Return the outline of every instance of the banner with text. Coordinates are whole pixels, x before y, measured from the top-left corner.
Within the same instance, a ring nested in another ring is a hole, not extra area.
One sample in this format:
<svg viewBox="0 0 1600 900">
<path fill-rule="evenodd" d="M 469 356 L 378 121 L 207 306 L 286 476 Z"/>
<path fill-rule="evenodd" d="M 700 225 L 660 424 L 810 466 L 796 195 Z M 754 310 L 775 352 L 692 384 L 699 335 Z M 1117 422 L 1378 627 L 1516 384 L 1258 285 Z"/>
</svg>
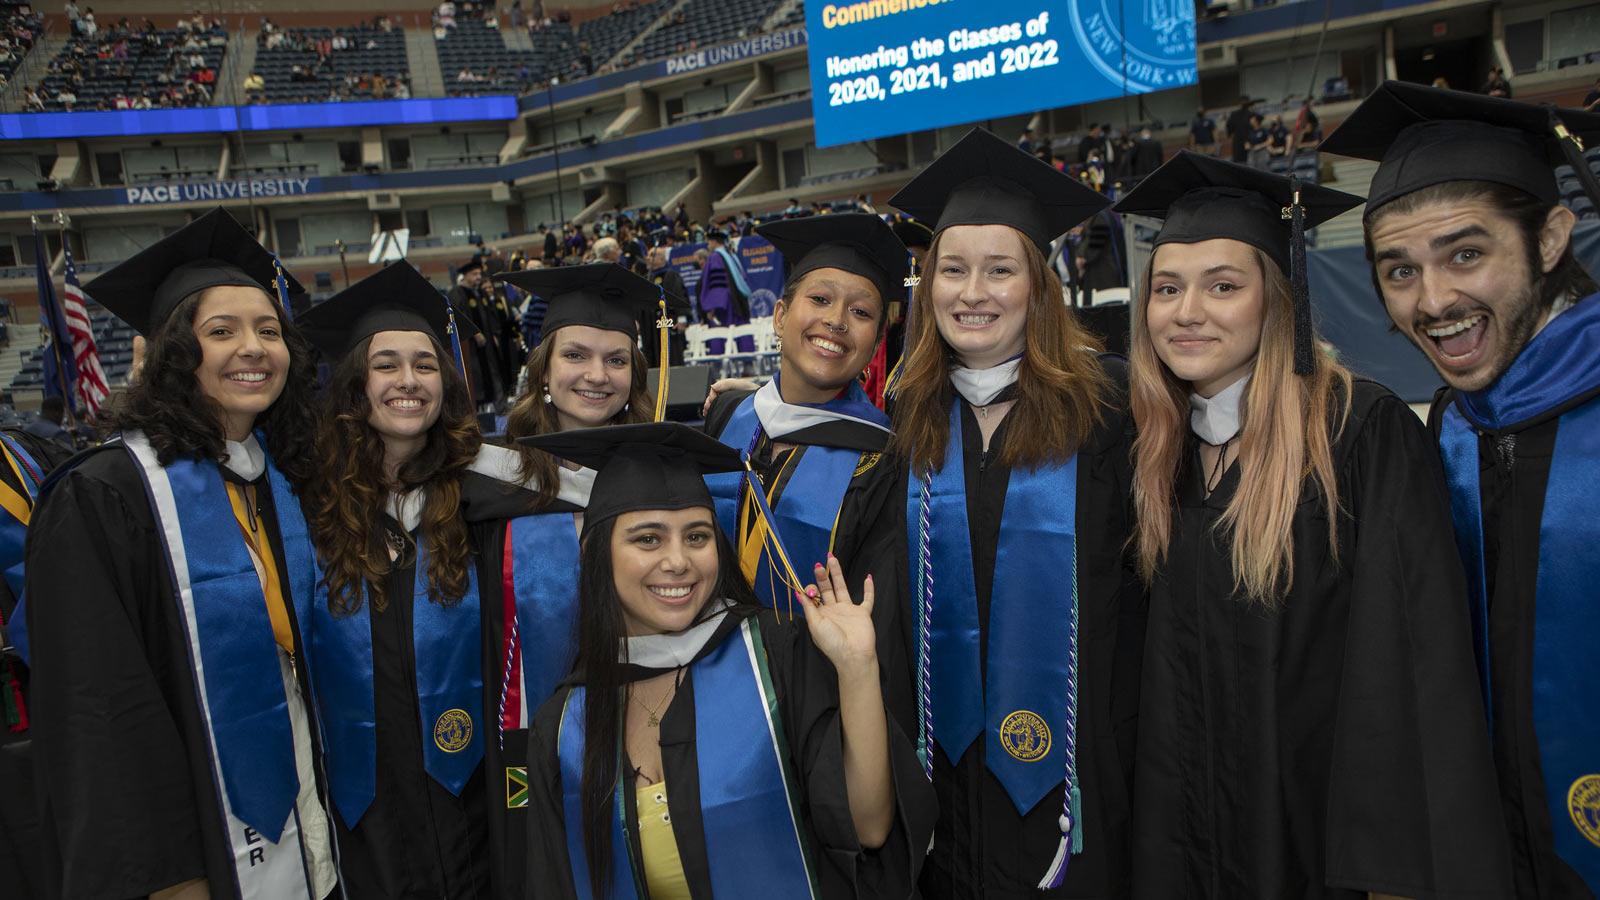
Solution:
<svg viewBox="0 0 1600 900">
<path fill-rule="evenodd" d="M 806 8 L 816 145 L 822 147 L 1194 84 L 1196 80 L 1195 20 L 1193 0 L 1009 0 L 807 0 Z"/>
<path fill-rule="evenodd" d="M 782 256 L 768 240 L 755 233 L 739 238 L 737 250 L 738 257 L 743 267 L 751 294 L 748 301 L 752 319 L 772 315 L 775 304 L 782 294 L 785 278 L 785 269 Z"/>
</svg>

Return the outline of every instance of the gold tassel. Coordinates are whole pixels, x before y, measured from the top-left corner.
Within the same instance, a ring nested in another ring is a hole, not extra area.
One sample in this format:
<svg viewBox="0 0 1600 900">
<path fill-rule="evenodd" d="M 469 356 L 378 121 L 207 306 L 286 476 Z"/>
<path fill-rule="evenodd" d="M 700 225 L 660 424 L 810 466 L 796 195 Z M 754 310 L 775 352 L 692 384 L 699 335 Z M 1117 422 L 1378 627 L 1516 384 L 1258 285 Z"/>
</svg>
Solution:
<svg viewBox="0 0 1600 900">
<path fill-rule="evenodd" d="M 657 322 L 659 337 L 659 363 L 657 393 L 653 421 L 660 422 L 664 420 L 668 390 L 670 364 L 669 353 L 669 332 L 672 326 L 672 321 L 667 314 L 664 296 L 658 299 L 659 316 Z"/>
</svg>

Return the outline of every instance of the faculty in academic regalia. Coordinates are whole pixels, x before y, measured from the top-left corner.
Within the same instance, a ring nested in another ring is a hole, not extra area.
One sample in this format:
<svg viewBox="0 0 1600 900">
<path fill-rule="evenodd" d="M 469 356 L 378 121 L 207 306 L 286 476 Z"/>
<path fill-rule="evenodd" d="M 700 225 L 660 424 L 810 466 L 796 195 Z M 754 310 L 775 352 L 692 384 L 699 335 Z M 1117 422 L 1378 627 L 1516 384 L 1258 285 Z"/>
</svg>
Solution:
<svg viewBox="0 0 1600 900">
<path fill-rule="evenodd" d="M 532 445 L 598 469 L 584 524 L 578 665 L 572 679 L 539 710 L 529 734 L 529 886 L 532 897 L 691 898 L 909 897 L 929 838 L 933 801 L 909 742 L 883 707 L 872 622 L 874 592 L 869 580 L 857 606 L 836 561 L 810 569 L 805 625 L 756 606 L 718 524 L 702 476 L 739 468 L 738 453 L 693 429 L 671 422 L 581 430 L 530 438 Z"/>
<path fill-rule="evenodd" d="M 1121 212 L 1165 219 L 1133 311 L 1131 401 L 1139 436 L 1134 446 L 1139 563 L 1151 586 L 1134 783 L 1134 897 L 1155 900 L 1365 899 L 1368 893 L 1439 899 L 1510 897 L 1509 868 L 1480 696 L 1475 689 L 1464 578 L 1453 548 L 1441 471 L 1422 424 L 1405 404 L 1377 383 L 1356 378 L 1316 347 L 1303 271 L 1303 232 L 1361 203 L 1360 198 L 1183 150 L 1118 203 Z"/>
<path fill-rule="evenodd" d="M 1596 511 L 1600 495 L 1600 291 L 1572 254 L 1573 213 L 1562 205 L 1553 168 L 1566 161 L 1598 205 L 1600 188 L 1576 142 L 1600 143 L 1600 115 L 1390 82 L 1382 86 L 1320 147 L 1326 152 L 1378 160 L 1363 224 L 1375 282 L 1394 325 L 1426 354 L 1448 386 L 1434 401 L 1429 420 L 1443 455 L 1456 537 L 1466 568 L 1482 692 L 1488 699 L 1501 802 L 1510 837 L 1516 897 L 1549 900 L 1600 897 L 1600 680 L 1595 677 L 1594 648 L 1600 640 L 1600 610 L 1592 587 L 1600 578 Z"/>
<path fill-rule="evenodd" d="M 903 289 L 906 250 L 889 227 L 875 215 L 861 213 L 783 220 L 756 229 L 782 253 L 790 275 L 774 312 L 774 327 L 780 339 L 780 371 L 760 389 L 719 392 L 706 415 L 706 431 L 734 450 L 747 452 L 793 563 L 807 565 L 837 556 L 856 595 L 869 573 L 881 586 L 899 583 L 898 485 L 894 466 L 880 462 L 890 435 L 888 417 L 868 400 L 858 379 L 880 341 L 885 323 L 886 301 Z M 783 611 L 794 610 L 792 597 L 762 549 L 766 544 L 765 525 L 743 472 L 708 477 L 720 524 L 735 546 L 741 571 L 763 605 Z M 885 668 L 909 686 L 909 663 L 904 659 L 891 602 L 878 608 L 877 631 L 886 644 L 879 649 Z"/>
<path fill-rule="evenodd" d="M 529 718 L 570 672 L 576 652 L 579 531 L 594 472 L 521 443 L 515 447 L 516 479 L 537 486 L 518 503 L 509 498 L 468 505 L 464 510 L 479 551 L 479 583 L 483 587 L 487 660 L 494 660 L 491 710 L 498 718 L 497 736 L 486 748 L 492 790 L 491 851 L 503 896 L 522 897 L 526 862 L 526 729 Z M 660 300 L 681 309 L 683 302 L 614 263 L 512 272 L 499 279 L 551 299 L 542 339 L 529 358 L 529 390 L 510 411 L 506 428 L 509 439 L 605 425 L 651 421 L 653 401 L 646 387 L 646 367 L 637 345 L 637 323 L 646 308 L 659 316 Z"/>
<path fill-rule="evenodd" d="M 132 257 L 88 285 L 96 299 L 149 340 L 144 371 L 109 416 L 121 438 L 80 456 L 46 486 L 32 517 L 27 558 L 27 619 L 31 643 L 34 756 L 41 788 L 46 867 L 54 888 L 65 898 L 208 896 L 325 897 L 336 888 L 329 822 L 317 787 L 317 749 L 302 667 L 312 592 L 312 548 L 294 491 L 308 469 L 310 351 L 284 313 L 284 299 L 299 284 L 275 271 L 276 261 L 223 210 L 214 210 Z"/>
<path fill-rule="evenodd" d="M 448 293 L 448 299 L 459 318 L 471 323 L 477 333 L 462 342 L 474 403 L 480 405 L 495 403 L 506 396 L 515 386 L 504 381 L 502 354 L 499 341 L 500 323 L 493 306 L 492 293 L 483 283 L 483 264 L 477 256 L 462 265 L 457 271 L 457 282 Z"/>
<path fill-rule="evenodd" d="M 485 898 L 498 896 L 488 849 L 488 804 L 499 800 L 499 778 L 490 792 L 483 764 L 485 742 L 495 738 L 486 702 L 486 674 L 476 561 L 461 508 L 510 490 L 497 478 L 512 466 L 509 450 L 483 447 L 453 346 L 457 327 L 464 343 L 472 330 L 450 314 L 442 294 L 407 263 L 399 261 L 305 313 L 302 327 L 334 367 L 317 426 L 317 469 L 305 497 L 321 569 L 311 623 L 310 665 L 324 734 L 344 889 L 349 898 Z"/>
<path fill-rule="evenodd" d="M 1124 550 L 1130 527 L 1128 441 L 1121 360 L 1098 354 L 1094 339 L 1074 318 L 1046 258 L 1051 240 L 1106 204 L 1103 197 L 984 130 L 973 130 L 891 199 L 896 207 L 937 227 L 923 277 L 917 286 L 896 401 L 891 452 L 910 475 L 900 497 L 909 566 L 901 620 L 917 686 L 913 708 L 896 711 L 909 731 L 916 730 L 940 802 L 940 821 L 921 890 L 928 898 L 1115 897 L 1128 891 L 1128 802 L 1143 596 Z"/>
</svg>

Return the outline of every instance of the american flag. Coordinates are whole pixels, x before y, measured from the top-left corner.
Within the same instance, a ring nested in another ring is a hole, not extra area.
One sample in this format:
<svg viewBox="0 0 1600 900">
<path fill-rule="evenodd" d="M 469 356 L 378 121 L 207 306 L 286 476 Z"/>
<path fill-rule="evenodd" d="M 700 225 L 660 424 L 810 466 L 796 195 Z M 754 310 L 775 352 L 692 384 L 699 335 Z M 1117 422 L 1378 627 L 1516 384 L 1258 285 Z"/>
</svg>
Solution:
<svg viewBox="0 0 1600 900">
<path fill-rule="evenodd" d="M 107 379 L 101 365 L 86 308 L 86 297 L 79 282 L 70 250 L 64 247 L 65 267 L 65 280 L 62 303 L 74 354 L 78 376 L 75 390 L 81 411 L 90 416 L 96 415 L 109 394 Z"/>
</svg>

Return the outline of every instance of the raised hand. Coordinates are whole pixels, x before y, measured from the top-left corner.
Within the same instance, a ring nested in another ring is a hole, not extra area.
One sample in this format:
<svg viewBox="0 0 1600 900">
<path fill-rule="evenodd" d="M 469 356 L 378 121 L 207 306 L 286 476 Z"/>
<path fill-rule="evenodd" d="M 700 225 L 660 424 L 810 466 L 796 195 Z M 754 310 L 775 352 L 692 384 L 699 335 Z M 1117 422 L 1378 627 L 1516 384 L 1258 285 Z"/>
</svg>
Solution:
<svg viewBox="0 0 1600 900">
<path fill-rule="evenodd" d="M 826 565 L 814 565 L 815 584 L 807 586 L 804 593 L 797 592 L 797 600 L 809 605 L 805 619 L 814 644 L 833 664 L 842 681 L 847 675 L 875 675 L 877 666 L 875 630 L 872 618 L 875 596 L 873 581 L 870 574 L 864 582 L 862 603 L 854 603 L 838 560 L 830 554 Z"/>
</svg>

